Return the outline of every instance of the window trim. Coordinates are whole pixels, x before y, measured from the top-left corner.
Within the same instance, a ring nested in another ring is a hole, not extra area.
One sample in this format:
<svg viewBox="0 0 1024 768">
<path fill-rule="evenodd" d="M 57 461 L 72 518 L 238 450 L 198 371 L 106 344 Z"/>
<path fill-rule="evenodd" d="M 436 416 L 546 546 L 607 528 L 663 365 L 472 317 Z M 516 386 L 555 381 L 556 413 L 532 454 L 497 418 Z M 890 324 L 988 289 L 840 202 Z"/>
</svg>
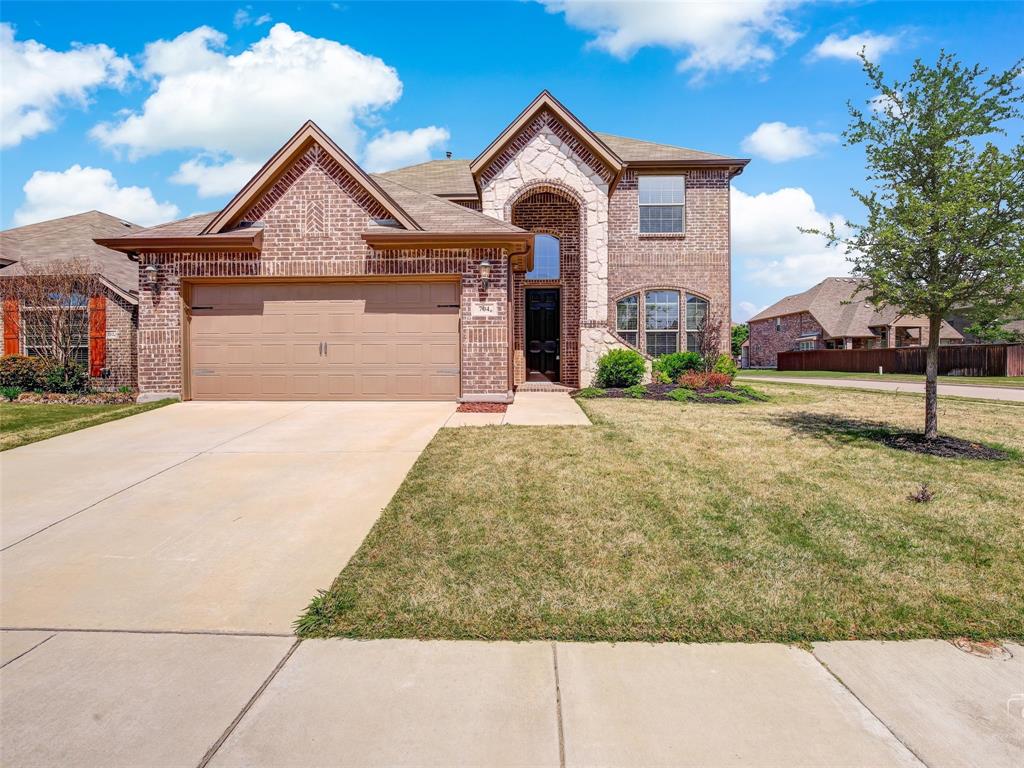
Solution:
<svg viewBox="0 0 1024 768">
<path fill-rule="evenodd" d="M 638 236 L 643 237 L 683 237 L 687 232 L 686 220 L 687 177 L 685 173 L 672 172 L 670 173 L 642 173 L 637 175 L 637 187 L 638 199 L 637 214 Z M 666 205 L 641 202 L 640 193 L 640 183 L 643 178 L 663 178 L 665 177 L 678 178 L 682 180 L 682 203 Z M 678 231 L 642 231 L 642 210 L 646 207 L 678 207 L 682 209 L 682 228 Z"/>
</svg>

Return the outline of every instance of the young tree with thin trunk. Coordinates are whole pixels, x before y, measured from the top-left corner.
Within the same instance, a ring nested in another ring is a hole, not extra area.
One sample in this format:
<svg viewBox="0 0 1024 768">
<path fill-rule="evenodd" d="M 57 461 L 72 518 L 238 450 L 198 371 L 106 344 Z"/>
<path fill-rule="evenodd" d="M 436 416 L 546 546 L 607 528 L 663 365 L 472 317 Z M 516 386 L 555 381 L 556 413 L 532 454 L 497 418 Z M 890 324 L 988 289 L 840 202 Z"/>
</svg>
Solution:
<svg viewBox="0 0 1024 768">
<path fill-rule="evenodd" d="M 866 222 L 848 224 L 850 235 L 807 230 L 827 237 L 832 245 L 844 245 L 856 275 L 867 277 L 865 292 L 873 305 L 900 307 L 906 314 L 927 316 L 929 323 L 926 363 L 925 438 L 937 438 L 937 385 L 939 334 L 942 318 L 958 307 L 971 307 L 977 321 L 1003 316 L 1024 305 L 1024 141 L 1001 140 L 1002 148 L 992 140 L 1007 135 L 1007 124 L 1019 130 L 1024 90 L 1021 86 L 1022 59 L 1002 74 L 990 74 L 983 66 L 964 66 L 953 56 L 942 51 L 933 67 L 916 61 L 906 81 L 888 81 L 880 67 L 861 55 L 864 71 L 875 94 L 865 110 L 849 104 L 851 122 L 843 135 L 847 146 L 860 144 L 865 149 L 869 189 L 852 193 L 866 207 Z"/>
<path fill-rule="evenodd" d="M 89 340 L 88 299 L 99 291 L 100 284 L 95 265 L 85 258 L 71 257 L 67 259 L 38 264 L 22 263 L 20 273 L 0 281 L 0 290 L 5 298 L 17 300 L 21 337 L 24 341 L 26 353 L 49 360 L 56 365 L 66 378 L 72 374 L 72 368 L 77 365 L 76 355 L 84 346 L 87 350 Z"/>
<path fill-rule="evenodd" d="M 696 338 L 697 352 L 701 357 L 703 370 L 707 372 L 712 370 L 718 357 L 722 351 L 722 331 L 724 322 L 721 316 L 715 310 L 709 310 L 699 319 L 696 331 Z"/>
</svg>

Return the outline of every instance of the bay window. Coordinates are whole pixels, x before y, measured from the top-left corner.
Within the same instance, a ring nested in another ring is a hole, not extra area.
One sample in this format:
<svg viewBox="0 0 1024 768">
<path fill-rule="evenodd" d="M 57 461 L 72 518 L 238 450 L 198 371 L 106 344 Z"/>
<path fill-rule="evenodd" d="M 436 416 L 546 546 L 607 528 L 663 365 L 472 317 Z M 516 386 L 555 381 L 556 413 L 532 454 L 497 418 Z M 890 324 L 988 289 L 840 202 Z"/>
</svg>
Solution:
<svg viewBox="0 0 1024 768">
<path fill-rule="evenodd" d="M 679 293 L 675 291 L 661 290 L 645 292 L 645 316 L 646 348 L 648 355 L 653 357 L 678 351 L 679 331 Z"/>
</svg>

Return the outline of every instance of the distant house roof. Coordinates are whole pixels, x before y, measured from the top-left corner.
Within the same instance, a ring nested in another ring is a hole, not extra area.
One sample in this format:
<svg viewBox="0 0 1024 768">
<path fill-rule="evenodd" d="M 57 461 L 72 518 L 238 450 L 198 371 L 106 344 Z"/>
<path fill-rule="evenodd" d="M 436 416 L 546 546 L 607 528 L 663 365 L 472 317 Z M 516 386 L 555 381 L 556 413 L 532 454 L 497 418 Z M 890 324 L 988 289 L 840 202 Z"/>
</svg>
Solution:
<svg viewBox="0 0 1024 768">
<path fill-rule="evenodd" d="M 828 336 L 839 338 L 843 337 L 860 338 L 873 336 L 872 327 L 898 325 L 916 327 L 928 327 L 928 318 L 905 315 L 900 308 L 890 306 L 875 308 L 867 299 L 863 279 L 850 277 L 829 277 L 804 292 L 786 297 L 751 317 L 749 322 L 769 319 L 780 316 L 804 312 L 811 314 Z M 964 338 L 951 326 L 943 320 L 939 338 L 957 340 Z"/>
<path fill-rule="evenodd" d="M 138 293 L 138 266 L 123 253 L 95 243 L 96 238 L 112 238 L 139 232 L 143 229 L 135 224 L 98 211 L 89 212 L 53 219 L 0 232 L 0 259 L 11 264 L 0 268 L 0 277 L 13 276 L 25 273 L 24 265 L 41 265 L 77 257 L 88 259 L 96 264 L 100 278 L 131 301 L 135 301 Z"/>
</svg>

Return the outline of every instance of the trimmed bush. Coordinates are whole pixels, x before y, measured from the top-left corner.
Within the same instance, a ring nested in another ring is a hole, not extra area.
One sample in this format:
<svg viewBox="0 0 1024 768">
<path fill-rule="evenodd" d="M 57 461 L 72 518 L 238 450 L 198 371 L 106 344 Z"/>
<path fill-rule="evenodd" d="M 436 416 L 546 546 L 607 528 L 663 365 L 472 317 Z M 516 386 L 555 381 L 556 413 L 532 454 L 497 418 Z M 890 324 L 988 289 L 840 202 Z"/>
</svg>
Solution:
<svg viewBox="0 0 1024 768">
<path fill-rule="evenodd" d="M 742 384 L 733 384 L 733 388 L 746 397 L 752 400 L 761 401 L 766 401 L 770 398 L 764 393 L 759 391 L 748 385 Z"/>
<path fill-rule="evenodd" d="M 645 370 L 644 358 L 638 352 L 628 349 L 611 349 L 598 359 L 597 366 L 596 385 L 603 388 L 614 387 L 626 388 L 641 383 Z"/>
<path fill-rule="evenodd" d="M 0 386 L 7 387 L 17 387 L 24 391 L 43 389 L 46 385 L 46 378 L 50 365 L 42 358 L 19 355 L 7 355 L 0 358 Z"/>
<path fill-rule="evenodd" d="M 743 403 L 748 402 L 746 398 L 734 392 L 723 390 L 719 390 L 704 394 L 705 397 L 735 403 Z"/>
<path fill-rule="evenodd" d="M 701 369 L 701 356 L 694 352 L 677 352 L 660 356 L 653 361 L 652 368 L 656 379 L 665 383 L 677 381 L 679 377 L 688 371 L 696 371 Z"/>
<path fill-rule="evenodd" d="M 676 401 L 683 402 L 692 401 L 698 398 L 693 390 L 681 387 L 667 392 L 665 396 Z"/>
<path fill-rule="evenodd" d="M 739 369 L 731 355 L 722 352 L 717 358 L 713 367 L 714 372 L 725 374 L 731 378 L 737 375 Z"/>
<path fill-rule="evenodd" d="M 575 392 L 573 396 L 577 398 L 588 399 L 603 397 L 605 396 L 605 390 L 595 387 L 587 387 Z"/>
<path fill-rule="evenodd" d="M 705 373 L 701 372 L 690 372 L 681 376 L 678 382 L 681 387 L 699 391 L 708 390 L 715 390 L 731 385 L 732 377 L 722 373 L 712 372 Z"/>
<path fill-rule="evenodd" d="M 633 386 L 629 387 L 624 390 L 624 394 L 628 397 L 642 400 L 647 393 L 647 387 L 641 384 L 638 384 Z"/>
<path fill-rule="evenodd" d="M 88 373 L 85 369 L 73 363 L 69 363 L 62 365 L 55 365 L 48 369 L 45 379 L 45 388 L 48 392 L 59 393 L 88 393 L 91 389 Z"/>
</svg>

